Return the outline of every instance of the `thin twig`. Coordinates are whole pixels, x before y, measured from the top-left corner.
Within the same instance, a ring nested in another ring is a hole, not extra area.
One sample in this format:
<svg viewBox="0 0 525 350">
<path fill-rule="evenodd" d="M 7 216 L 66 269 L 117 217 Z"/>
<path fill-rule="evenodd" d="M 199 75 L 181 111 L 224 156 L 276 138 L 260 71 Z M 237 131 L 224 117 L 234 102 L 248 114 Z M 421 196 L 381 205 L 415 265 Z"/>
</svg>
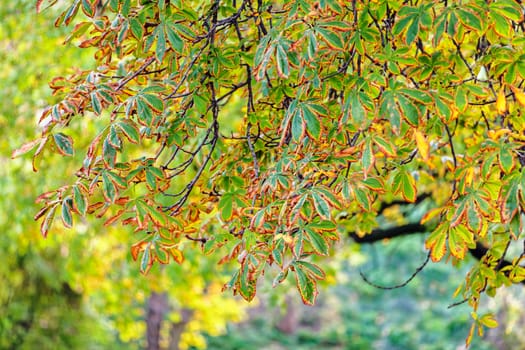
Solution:
<svg viewBox="0 0 525 350">
<path fill-rule="evenodd" d="M 392 286 L 382 286 L 372 282 L 368 279 L 362 271 L 360 271 L 360 275 L 365 282 L 370 285 L 376 288 L 385 290 L 389 290 L 398 289 L 404 287 L 414 279 L 424 268 L 428 263 L 430 259 L 430 250 L 425 260 L 415 271 L 407 280 L 400 284 Z"/>
</svg>

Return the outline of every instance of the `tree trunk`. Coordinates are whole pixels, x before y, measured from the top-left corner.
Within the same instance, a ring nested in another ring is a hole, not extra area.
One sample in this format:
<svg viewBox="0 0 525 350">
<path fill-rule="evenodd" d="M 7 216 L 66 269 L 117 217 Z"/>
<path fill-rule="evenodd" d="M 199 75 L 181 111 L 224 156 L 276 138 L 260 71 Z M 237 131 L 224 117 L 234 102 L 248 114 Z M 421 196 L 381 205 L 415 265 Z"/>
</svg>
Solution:
<svg viewBox="0 0 525 350">
<path fill-rule="evenodd" d="M 278 330 L 286 334 L 291 335 L 296 333 L 298 329 L 299 325 L 300 317 L 299 311 L 297 305 L 292 297 L 288 294 L 285 298 L 286 298 L 286 310 L 284 316 L 281 318 L 276 327 Z"/>
<path fill-rule="evenodd" d="M 181 338 L 181 336 L 187 323 L 189 322 L 192 316 L 192 310 L 182 308 L 181 313 L 181 320 L 178 322 L 173 322 L 171 326 L 170 333 L 170 337 L 169 346 L 168 350 L 179 350 L 179 345 Z"/>
<path fill-rule="evenodd" d="M 164 316 L 168 309 L 168 303 L 166 294 L 162 293 L 152 292 L 150 297 L 148 301 L 146 322 L 147 326 L 147 350 L 160 350 L 160 331 L 162 323 Z"/>
</svg>

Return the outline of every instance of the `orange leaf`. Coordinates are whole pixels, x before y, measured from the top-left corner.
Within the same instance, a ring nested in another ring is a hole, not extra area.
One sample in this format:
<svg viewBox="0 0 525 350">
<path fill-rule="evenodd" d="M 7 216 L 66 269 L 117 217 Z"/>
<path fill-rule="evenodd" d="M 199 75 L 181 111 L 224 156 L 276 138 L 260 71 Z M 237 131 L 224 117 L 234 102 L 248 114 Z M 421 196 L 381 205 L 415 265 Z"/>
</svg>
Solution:
<svg viewBox="0 0 525 350">
<path fill-rule="evenodd" d="M 510 87 L 513 92 L 516 99 L 520 105 L 525 106 L 525 93 L 521 90 L 513 86 L 510 86 Z"/>
<path fill-rule="evenodd" d="M 184 257 L 183 252 L 174 247 L 168 250 L 170 254 L 174 259 L 174 261 L 180 264 L 184 261 Z"/>
<path fill-rule="evenodd" d="M 15 158 L 30 151 L 31 150 L 40 142 L 41 142 L 41 139 L 37 139 L 26 143 L 24 144 L 19 148 L 13 151 L 11 158 Z"/>
</svg>

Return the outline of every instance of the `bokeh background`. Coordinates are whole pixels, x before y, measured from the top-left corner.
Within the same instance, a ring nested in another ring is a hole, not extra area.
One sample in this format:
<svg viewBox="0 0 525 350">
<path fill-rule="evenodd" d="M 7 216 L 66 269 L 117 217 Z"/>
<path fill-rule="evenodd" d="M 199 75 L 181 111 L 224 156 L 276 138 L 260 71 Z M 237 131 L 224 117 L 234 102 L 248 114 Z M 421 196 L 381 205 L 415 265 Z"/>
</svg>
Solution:
<svg viewBox="0 0 525 350">
<path fill-rule="evenodd" d="M 162 348 L 171 349 L 462 349 L 470 324 L 470 309 L 464 305 L 448 308 L 454 301 L 453 293 L 464 278 L 471 262 L 467 259 L 461 266 L 431 264 L 405 288 L 388 291 L 377 289 L 365 283 L 358 272 L 363 271 L 371 280 L 384 285 L 398 284 L 411 275 L 427 255 L 422 249 L 424 237 L 406 237 L 369 246 L 360 246 L 349 240 L 341 242 L 334 257 L 318 262 L 327 268 L 328 274 L 315 307 L 303 306 L 295 289 L 290 284 L 271 289 L 271 281 L 262 281 L 255 301 L 250 304 L 221 291 L 222 285 L 228 280 L 229 266 L 217 266 L 218 256 L 205 256 L 197 249 L 188 249 L 184 265 L 156 266 L 148 276 L 140 275 L 138 264 L 132 261 L 129 251 L 134 235 L 121 226 L 103 227 L 102 220 L 94 218 L 88 222 L 76 222 L 74 229 L 66 230 L 56 224 L 45 240 L 33 218 L 38 209 L 35 199 L 39 194 L 64 184 L 75 171 L 75 166 L 83 155 L 81 151 L 71 159 L 47 154 L 36 164 L 39 170 L 36 174 L 29 155 L 12 160 L 10 153 L 24 143 L 38 137 L 38 113 L 56 99 L 47 84 L 53 77 L 75 73 L 76 68 L 89 69 L 93 63 L 93 52 L 63 44 L 70 28 L 54 28 L 53 23 L 60 6 L 37 15 L 34 0 L 0 2 L 0 349 L 143 349 L 146 345 L 146 317 L 153 295 L 163 306 Z M 473 341 L 472 349 L 525 349 L 524 321 L 525 294 L 520 286 L 500 290 L 495 298 L 484 297 L 484 311 L 494 312 L 501 326 Z M 96 117 L 77 120 L 71 128 L 80 151 L 90 140 L 82 135 L 95 134 L 98 124 Z"/>
</svg>

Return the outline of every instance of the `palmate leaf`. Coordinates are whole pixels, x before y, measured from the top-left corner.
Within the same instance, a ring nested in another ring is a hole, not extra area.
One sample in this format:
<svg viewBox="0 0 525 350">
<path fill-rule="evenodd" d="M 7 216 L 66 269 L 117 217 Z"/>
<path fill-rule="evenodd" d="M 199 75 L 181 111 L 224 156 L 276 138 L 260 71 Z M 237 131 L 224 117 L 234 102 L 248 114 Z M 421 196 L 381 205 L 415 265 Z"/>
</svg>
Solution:
<svg viewBox="0 0 525 350">
<path fill-rule="evenodd" d="M 410 202 L 414 202 L 417 196 L 415 179 L 413 177 L 405 168 L 402 168 L 397 171 L 394 176 L 392 186 L 394 193 L 402 195 L 404 199 Z"/>
<path fill-rule="evenodd" d="M 248 2 L 214 3 L 174 1 L 103 1 L 103 12 L 96 7 L 98 0 L 72 0 L 56 23 L 73 25 L 67 40 L 95 51 L 93 71 L 74 70 L 72 76 L 56 78 L 50 85 L 57 100 L 40 118 L 41 139 L 24 145 L 12 155 L 19 155 L 37 148 L 34 164 L 48 151 L 73 156 L 73 134 L 78 145 L 90 145 L 73 181 L 42 199 L 43 207 L 37 214 L 43 236 L 48 232 L 55 211 L 59 210 L 64 227 L 73 225 L 73 214 L 103 216 L 107 225 L 120 222 L 146 237 L 131 249 L 143 273 L 155 263 L 183 262 L 182 250 L 199 249 L 206 254 L 228 250 L 221 263 L 237 264 L 239 271 L 227 285 L 249 301 L 255 296 L 257 281 L 268 265 L 279 266 L 275 284 L 281 283 L 291 271 L 302 299 L 309 304 L 315 302 L 318 281 L 325 276 L 321 267 L 303 259 L 331 253 L 332 243 L 351 231 L 359 235 L 379 229 L 377 215 L 386 225 L 403 223 L 386 206 L 398 210 L 409 223 L 427 211 L 420 224 L 434 231 L 427 235 L 426 246 L 433 261 L 440 261 L 448 254 L 455 261 L 464 258 L 469 248 L 490 242 L 492 255 L 501 254 L 509 239 L 517 239 L 523 229 L 522 206 L 525 184 L 520 165 L 525 162 L 522 110 L 525 100 L 520 81 L 525 75 L 524 42 L 518 25 L 524 18 L 519 3 L 509 0 L 488 2 L 372 1 L 352 4 L 334 0 L 289 2 L 275 11 L 253 8 Z M 478 301 L 487 277 L 491 279 L 488 291 L 505 278 L 512 280 L 487 259 L 470 274 L 464 285 L 465 298 Z M 85 135 L 69 131 L 76 125 L 87 126 Z M 72 23 L 79 9 L 90 19 Z M 100 131 L 93 141 L 83 139 L 95 129 Z"/>
</svg>

